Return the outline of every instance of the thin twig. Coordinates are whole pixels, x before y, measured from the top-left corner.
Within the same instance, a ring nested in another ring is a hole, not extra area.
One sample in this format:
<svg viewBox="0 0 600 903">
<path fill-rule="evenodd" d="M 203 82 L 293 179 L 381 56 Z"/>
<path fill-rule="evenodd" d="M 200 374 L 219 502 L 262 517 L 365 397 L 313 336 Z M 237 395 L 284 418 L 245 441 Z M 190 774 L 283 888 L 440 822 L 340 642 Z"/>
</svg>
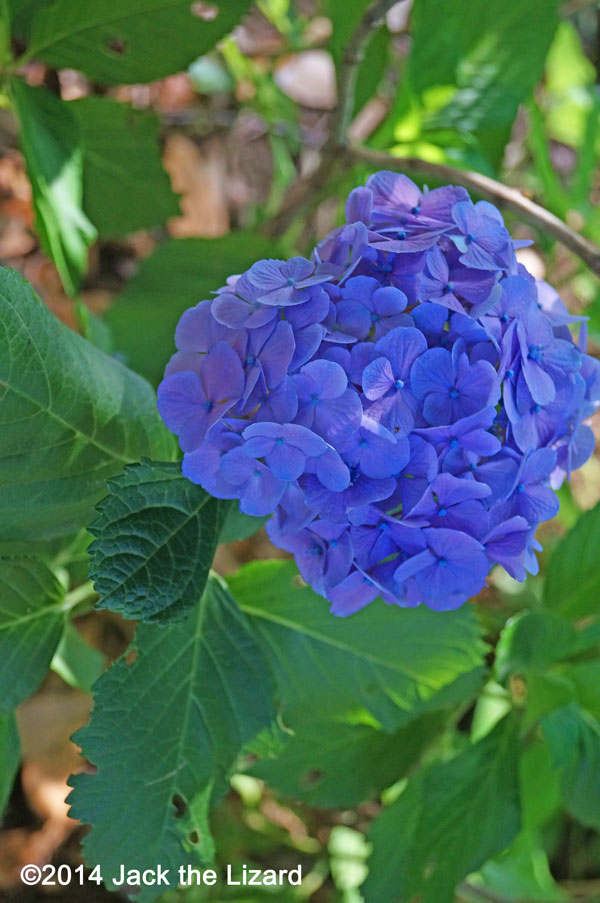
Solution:
<svg viewBox="0 0 600 903">
<path fill-rule="evenodd" d="M 493 179 L 477 172 L 457 169 L 448 165 L 431 162 L 416 158 L 395 157 L 390 154 L 357 146 L 350 146 L 345 150 L 352 160 L 362 162 L 377 168 L 396 170 L 406 173 L 419 174 L 459 185 L 475 193 L 482 198 L 490 201 L 500 208 L 511 211 L 523 221 L 537 228 L 554 238 L 582 259 L 596 275 L 600 275 L 600 250 L 586 238 L 573 230 L 552 213 L 523 195 L 516 189 L 508 187 Z"/>
<path fill-rule="evenodd" d="M 367 9 L 350 38 L 343 52 L 342 61 L 337 74 L 337 94 L 338 100 L 333 119 L 331 137 L 330 141 L 334 145 L 343 145 L 347 139 L 348 130 L 354 110 L 355 90 L 360 66 L 363 61 L 369 40 L 374 30 L 381 25 L 387 13 L 398 0 L 374 0 Z"/>
<path fill-rule="evenodd" d="M 292 220 L 320 198 L 333 172 L 342 161 L 348 127 L 353 113 L 356 81 L 372 31 L 382 22 L 387 12 L 398 0 L 373 0 L 348 41 L 342 56 L 342 61 L 337 71 L 337 105 L 333 114 L 329 136 L 321 150 L 319 165 L 309 177 L 294 183 L 288 193 L 282 210 L 264 226 L 268 235 L 275 237 L 285 232 Z"/>
</svg>

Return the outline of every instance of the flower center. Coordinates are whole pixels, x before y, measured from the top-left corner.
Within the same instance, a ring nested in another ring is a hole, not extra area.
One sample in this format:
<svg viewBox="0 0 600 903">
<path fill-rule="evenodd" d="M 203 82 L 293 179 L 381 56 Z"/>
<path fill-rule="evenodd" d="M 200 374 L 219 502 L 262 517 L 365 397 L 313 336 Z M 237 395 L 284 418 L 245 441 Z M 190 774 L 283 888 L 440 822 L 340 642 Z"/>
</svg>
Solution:
<svg viewBox="0 0 600 903">
<path fill-rule="evenodd" d="M 452 388 L 449 393 L 451 398 L 455 399 L 459 397 L 459 392 L 456 388 Z"/>
<path fill-rule="evenodd" d="M 405 384 L 403 380 L 399 378 L 395 380 L 394 384 L 395 388 L 399 390 L 403 388 Z"/>
<path fill-rule="evenodd" d="M 528 359 L 538 362 L 543 359 L 543 347 L 539 345 L 530 345 L 529 348 Z"/>
</svg>

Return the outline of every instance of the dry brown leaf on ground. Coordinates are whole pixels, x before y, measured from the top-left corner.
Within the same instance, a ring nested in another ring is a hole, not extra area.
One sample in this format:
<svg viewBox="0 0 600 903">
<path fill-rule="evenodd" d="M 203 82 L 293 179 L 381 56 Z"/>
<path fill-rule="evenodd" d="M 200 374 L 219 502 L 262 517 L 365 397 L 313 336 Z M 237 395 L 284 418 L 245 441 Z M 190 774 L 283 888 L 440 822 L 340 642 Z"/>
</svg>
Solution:
<svg viewBox="0 0 600 903">
<path fill-rule="evenodd" d="M 225 187 L 227 171 L 227 161 L 224 146 L 220 139 L 210 140 L 199 147 L 188 137 L 175 133 L 168 136 L 164 156 L 164 165 L 171 178 L 173 189 L 181 195 L 182 216 L 171 219 L 167 226 L 172 237 L 216 237 L 226 234 L 230 227 Z"/>
</svg>

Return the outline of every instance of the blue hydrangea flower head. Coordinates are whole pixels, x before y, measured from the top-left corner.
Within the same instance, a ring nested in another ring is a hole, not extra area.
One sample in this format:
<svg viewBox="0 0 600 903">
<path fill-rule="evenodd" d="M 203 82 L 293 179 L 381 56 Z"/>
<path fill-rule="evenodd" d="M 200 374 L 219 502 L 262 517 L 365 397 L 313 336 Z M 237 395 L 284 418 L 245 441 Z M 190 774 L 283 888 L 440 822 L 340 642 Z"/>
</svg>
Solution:
<svg viewBox="0 0 600 903">
<path fill-rule="evenodd" d="M 333 614 L 347 616 L 377 599 L 400 606 L 426 605 L 439 611 L 458 607 L 481 590 L 492 567 L 499 564 L 518 581 L 537 571 L 535 529 L 559 510 L 555 489 L 592 455 L 595 439 L 587 422 L 600 404 L 600 363 L 587 354 L 584 318 L 571 316 L 555 290 L 526 271 L 514 254 L 522 244 L 511 239 L 498 209 L 486 202 L 473 203 L 464 189 L 448 186 L 427 192 L 403 175 L 381 171 L 349 194 L 345 223 L 320 242 L 310 258 L 259 261 L 182 316 L 175 334 L 176 348 L 158 391 L 159 412 L 184 451 L 182 474 L 218 498 L 238 499 L 242 512 L 257 516 L 272 515 L 266 527 L 273 542 L 294 555 L 303 579 L 330 601 Z"/>
</svg>

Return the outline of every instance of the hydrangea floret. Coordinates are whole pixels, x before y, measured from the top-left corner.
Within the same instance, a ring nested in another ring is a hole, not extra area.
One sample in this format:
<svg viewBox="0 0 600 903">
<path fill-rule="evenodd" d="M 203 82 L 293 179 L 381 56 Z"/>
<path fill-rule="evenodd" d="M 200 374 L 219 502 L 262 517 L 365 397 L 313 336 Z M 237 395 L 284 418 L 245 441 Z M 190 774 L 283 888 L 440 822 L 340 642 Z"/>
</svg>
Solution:
<svg viewBox="0 0 600 903">
<path fill-rule="evenodd" d="M 463 188 L 449 186 L 423 192 L 404 175 L 380 171 L 348 196 L 345 224 L 320 241 L 310 259 L 262 260 L 182 316 L 176 331 L 176 349 L 158 391 L 158 408 L 168 428 L 180 438 L 184 475 L 217 498 L 238 499 L 242 512 L 257 516 L 272 515 L 266 527 L 273 543 L 294 554 L 303 579 L 330 601 L 333 614 L 347 616 L 379 597 L 392 605 L 453 609 L 481 590 L 492 567 L 498 563 L 517 581 L 537 571 L 535 529 L 559 510 L 555 489 L 593 452 L 594 436 L 586 422 L 600 403 L 600 364 L 587 354 L 584 318 L 571 316 L 556 292 L 519 264 L 514 251 L 525 243 L 512 240 L 497 209 L 488 202 L 473 203 Z"/>
</svg>

